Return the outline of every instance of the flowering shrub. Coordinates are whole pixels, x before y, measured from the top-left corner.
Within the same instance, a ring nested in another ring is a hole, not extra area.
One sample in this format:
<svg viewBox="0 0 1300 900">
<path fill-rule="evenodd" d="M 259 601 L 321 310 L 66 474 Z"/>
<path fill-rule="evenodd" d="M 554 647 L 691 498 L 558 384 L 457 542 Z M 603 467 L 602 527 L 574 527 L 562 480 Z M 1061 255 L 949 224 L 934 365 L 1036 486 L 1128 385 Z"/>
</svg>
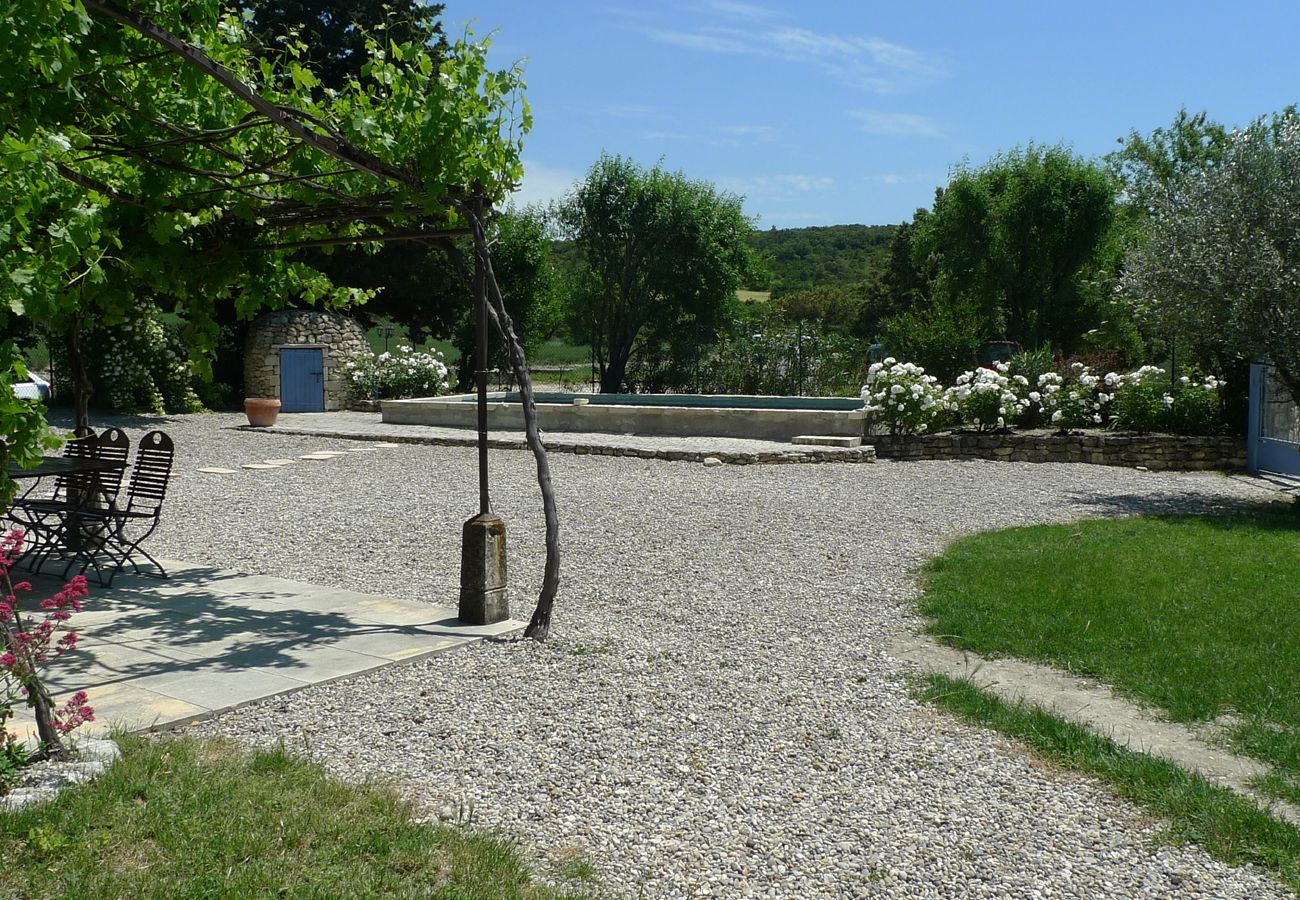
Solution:
<svg viewBox="0 0 1300 900">
<path fill-rule="evenodd" d="M 1197 380 L 1184 376 L 1173 392 L 1172 403 L 1167 404 L 1166 429 L 1174 434 L 1195 435 L 1210 435 L 1222 433 L 1226 429 L 1221 391 L 1226 382 L 1211 375 Z"/>
<path fill-rule="evenodd" d="M 349 380 L 356 396 L 368 399 L 396 399 L 423 396 L 433 396 L 448 391 L 448 369 L 439 352 L 415 351 L 410 345 L 399 345 L 394 353 L 386 351 L 373 357 L 350 361 L 346 365 Z"/>
<path fill-rule="evenodd" d="M 186 349 L 177 329 L 162 322 L 160 308 L 150 302 L 137 306 L 132 318 L 118 326 L 102 326 L 92 329 L 84 344 L 89 348 L 88 361 L 95 385 L 113 409 L 125 412 L 150 412 L 158 414 L 200 411 L 203 407 L 194 389 L 194 375 L 190 367 Z"/>
<path fill-rule="evenodd" d="M 1110 373 L 1106 376 L 1106 384 L 1114 389 L 1114 415 L 1112 421 L 1113 427 L 1140 432 L 1150 432 L 1162 430 L 1167 408 L 1172 402 L 1172 397 L 1166 390 L 1168 385 L 1165 370 L 1154 366 L 1144 366 L 1135 371 L 1121 375 Z"/>
<path fill-rule="evenodd" d="M 873 423 L 886 426 L 892 434 L 921 433 L 932 430 L 946 419 L 952 408 L 935 377 L 926 374 L 923 368 L 910 363 L 901 363 L 891 357 L 869 366 L 866 382 L 861 393 L 865 408 Z"/>
<path fill-rule="evenodd" d="M 1081 363 L 1073 363 L 1065 375 L 1049 371 L 1038 374 L 1035 390 L 1028 390 L 1034 382 L 1005 362 L 963 373 L 946 392 L 920 367 L 891 358 L 871 365 L 861 397 L 873 423 L 883 425 L 893 434 L 923 433 L 943 426 L 954 412 L 965 426 L 986 430 L 1009 427 L 1023 417 L 1048 422 L 1058 431 L 1106 426 L 1142 432 L 1160 431 L 1183 435 L 1210 435 L 1223 433 L 1225 422 L 1220 391 L 1225 382 L 1211 375 L 1196 379 L 1184 376 L 1171 388 L 1164 369 L 1148 365 L 1129 373 L 1098 375 Z"/>
<path fill-rule="evenodd" d="M 1144 367 L 1116 378 L 1114 427 L 1141 432 L 1165 432 L 1190 435 L 1207 435 L 1219 433 L 1224 425 L 1220 390 L 1225 382 L 1211 375 L 1197 381 L 1185 375 L 1174 385 L 1170 385 L 1164 369 L 1153 366 Z"/>
<path fill-rule="evenodd" d="M 955 409 L 963 424 L 985 430 L 1009 427 L 1029 404 L 1029 400 L 1017 394 L 1017 389 L 1026 393 L 1030 382 L 1022 375 L 1007 376 L 1009 366 L 1005 363 L 995 363 L 993 368 L 981 367 L 958 376 L 955 385 L 946 391 L 945 398 L 950 408 Z"/>
<path fill-rule="evenodd" d="M 1045 419 L 1061 432 L 1077 428 L 1101 426 L 1104 422 L 1103 408 L 1111 399 L 1111 395 L 1099 390 L 1104 380 L 1093 373 L 1089 367 L 1077 362 L 1071 366 L 1068 378 L 1052 371 L 1039 376 L 1037 390 L 1030 393 L 1027 399 L 1038 404 Z"/>
<path fill-rule="evenodd" d="M 89 593 L 84 576 L 76 576 L 58 593 L 40 602 L 39 607 L 43 612 L 42 620 L 33 626 L 24 620 L 17 594 L 32 590 L 29 582 L 13 584 L 9 571 L 23 550 L 23 533 L 15 530 L 0 538 L 0 586 L 4 599 L 0 601 L 0 753 L 9 764 L 0 766 L 0 775 L 25 757 L 16 735 L 8 731 L 7 724 L 17 703 L 24 702 L 34 710 L 43 753 L 58 756 L 66 754 L 59 737 L 94 719 L 94 709 L 86 704 L 86 692 L 77 692 L 61 707 L 56 708 L 41 679 L 41 671 L 52 659 L 77 649 L 77 633 L 66 630 L 70 617 L 81 609 L 81 600 Z"/>
</svg>

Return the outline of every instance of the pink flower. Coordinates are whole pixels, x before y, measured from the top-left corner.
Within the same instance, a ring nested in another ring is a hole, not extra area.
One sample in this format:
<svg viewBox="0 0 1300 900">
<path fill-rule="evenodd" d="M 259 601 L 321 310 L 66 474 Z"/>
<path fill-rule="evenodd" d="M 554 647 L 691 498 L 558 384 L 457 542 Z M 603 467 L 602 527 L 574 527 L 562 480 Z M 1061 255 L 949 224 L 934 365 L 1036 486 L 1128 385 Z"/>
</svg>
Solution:
<svg viewBox="0 0 1300 900">
<path fill-rule="evenodd" d="M 16 663 L 17 659 L 15 655 L 11 652 L 5 652 L 0 655 L 0 666 L 8 669 L 12 669 Z"/>
<path fill-rule="evenodd" d="M 70 732 L 84 723 L 94 721 L 94 709 L 86 704 L 87 694 L 83 691 L 79 691 L 70 698 L 59 711 L 55 713 L 55 728 L 63 733 Z"/>
</svg>

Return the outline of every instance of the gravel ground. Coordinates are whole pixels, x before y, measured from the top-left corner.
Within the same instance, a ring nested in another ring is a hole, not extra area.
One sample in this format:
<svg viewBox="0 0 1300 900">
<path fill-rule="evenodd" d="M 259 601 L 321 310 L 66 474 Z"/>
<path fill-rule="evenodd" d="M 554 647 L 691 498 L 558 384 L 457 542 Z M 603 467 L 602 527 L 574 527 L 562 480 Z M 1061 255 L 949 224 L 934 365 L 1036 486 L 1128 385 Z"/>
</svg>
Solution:
<svg viewBox="0 0 1300 900">
<path fill-rule="evenodd" d="M 914 568 L 959 534 L 1014 525 L 1155 510 L 1212 508 L 1271 495 L 1258 482 L 1214 474 L 1163 474 L 1104 467 L 971 461 L 715 468 L 632 458 L 553 456 L 562 522 L 563 584 L 551 641 L 486 644 L 238 710 L 190 730 L 226 734 L 246 743 L 303 746 L 341 776 L 395 779 L 428 816 L 469 818 L 519 837 L 542 871 L 580 852 L 597 870 L 605 887 L 631 896 L 1094 897 L 1289 897 L 1265 872 L 1222 865 L 1195 847 L 1159 844 L 1160 825 L 1095 782 L 1036 760 L 996 734 L 964 724 L 908 697 L 904 666 L 882 650 L 900 630 L 913 628 Z M 455 605 L 461 521 L 476 510 L 474 457 L 464 449 L 412 445 L 233 476 L 196 475 L 194 466 L 236 464 L 358 444 L 324 439 L 226 431 L 236 416 L 203 416 L 171 420 L 181 451 L 173 503 L 153 544 L 165 555 L 324 584 Z M 494 503 L 507 522 L 516 614 L 526 618 L 541 572 L 541 511 L 529 455 L 519 451 L 493 455 Z"/>
</svg>

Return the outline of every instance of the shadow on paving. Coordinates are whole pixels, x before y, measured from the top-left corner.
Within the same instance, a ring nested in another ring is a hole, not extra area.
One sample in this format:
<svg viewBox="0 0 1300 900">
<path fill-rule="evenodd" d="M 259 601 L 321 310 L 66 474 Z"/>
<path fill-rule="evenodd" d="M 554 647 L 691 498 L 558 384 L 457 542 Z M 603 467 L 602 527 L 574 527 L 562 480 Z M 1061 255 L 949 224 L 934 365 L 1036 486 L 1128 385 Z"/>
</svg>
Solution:
<svg viewBox="0 0 1300 900">
<path fill-rule="evenodd" d="M 185 719 L 328 680 L 355 675 L 398 662 L 410 661 L 477 639 L 511 633 L 523 623 L 509 622 L 483 627 L 465 626 L 446 608 L 209 567 L 167 563 L 174 575 L 166 580 L 130 575 L 119 576 L 109 588 L 90 580 L 90 593 L 69 624 L 81 637 L 77 650 L 50 663 L 45 680 L 56 695 L 83 689 L 120 723 L 135 721 L 158 724 Z M 24 608 L 36 613 L 39 602 L 62 588 L 63 580 L 46 575 L 33 578 L 33 591 L 22 598 Z"/>
</svg>

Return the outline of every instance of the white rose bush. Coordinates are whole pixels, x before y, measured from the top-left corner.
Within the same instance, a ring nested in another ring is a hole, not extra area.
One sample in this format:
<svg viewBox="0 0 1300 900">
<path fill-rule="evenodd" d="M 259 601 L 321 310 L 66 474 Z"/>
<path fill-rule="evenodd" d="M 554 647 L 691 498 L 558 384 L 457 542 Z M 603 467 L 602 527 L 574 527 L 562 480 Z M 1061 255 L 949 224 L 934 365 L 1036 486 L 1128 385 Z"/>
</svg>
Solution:
<svg viewBox="0 0 1300 900">
<path fill-rule="evenodd" d="M 355 395 L 364 399 L 396 399 L 431 396 L 446 393 L 449 387 L 448 368 L 439 351 L 428 352 L 414 350 L 410 345 L 399 345 L 394 353 L 389 351 L 347 362 L 346 367 L 350 384 Z"/>
<path fill-rule="evenodd" d="M 955 410 L 964 425 L 981 430 L 1008 429 L 1029 405 L 1028 393 L 1029 381 L 1022 375 L 1008 376 L 1009 366 L 1005 363 L 997 363 L 991 368 L 981 367 L 958 376 L 955 385 L 944 392 L 949 408 Z"/>
<path fill-rule="evenodd" d="M 1103 410 L 1112 397 L 1100 389 L 1105 383 L 1103 378 L 1094 374 L 1089 367 L 1077 362 L 1071 366 L 1067 376 L 1052 372 L 1042 374 L 1038 380 L 1037 399 L 1031 395 L 1030 399 L 1038 403 L 1045 419 L 1058 431 L 1063 432 L 1073 429 L 1103 426 L 1107 420 Z"/>
<path fill-rule="evenodd" d="M 926 374 L 924 368 L 910 363 L 900 362 L 891 357 L 869 366 L 866 382 L 861 393 L 865 408 L 873 424 L 887 429 L 892 434 L 911 434 L 931 432 L 946 422 L 950 415 L 951 407 L 937 378 Z"/>
<path fill-rule="evenodd" d="M 1163 432 L 1206 435 L 1220 433 L 1224 428 L 1221 392 L 1227 382 L 1212 375 L 1195 379 L 1185 375 L 1172 384 L 1165 369 L 1153 366 L 1144 366 L 1139 369 L 1116 378 L 1114 385 L 1114 422 L 1116 427 L 1139 432 Z"/>
<path fill-rule="evenodd" d="M 1140 432 L 1163 432 L 1187 435 L 1223 434 L 1225 423 L 1220 391 L 1226 382 L 1214 376 L 1182 377 L 1172 385 L 1165 369 L 1147 365 L 1130 372 L 1099 375 L 1082 363 L 1075 362 L 1063 373 L 1045 372 L 1033 383 L 1002 362 L 965 372 L 946 390 L 919 366 L 889 358 L 871 365 L 861 395 L 873 428 L 896 435 L 930 433 L 955 423 L 965 428 L 986 431 L 1009 429 L 1029 411 L 1036 409 L 1040 420 L 1059 433 L 1086 428 L 1108 428 Z"/>
<path fill-rule="evenodd" d="M 191 367 L 185 345 L 176 326 L 165 322 L 160 308 L 152 302 L 142 302 L 126 321 L 112 326 L 100 325 L 89 328 L 84 343 L 88 348 L 87 362 L 97 393 L 97 400 L 116 411 L 128 413 L 150 413 L 158 415 L 196 412 L 204 408 L 195 390 L 197 379 Z"/>
</svg>

